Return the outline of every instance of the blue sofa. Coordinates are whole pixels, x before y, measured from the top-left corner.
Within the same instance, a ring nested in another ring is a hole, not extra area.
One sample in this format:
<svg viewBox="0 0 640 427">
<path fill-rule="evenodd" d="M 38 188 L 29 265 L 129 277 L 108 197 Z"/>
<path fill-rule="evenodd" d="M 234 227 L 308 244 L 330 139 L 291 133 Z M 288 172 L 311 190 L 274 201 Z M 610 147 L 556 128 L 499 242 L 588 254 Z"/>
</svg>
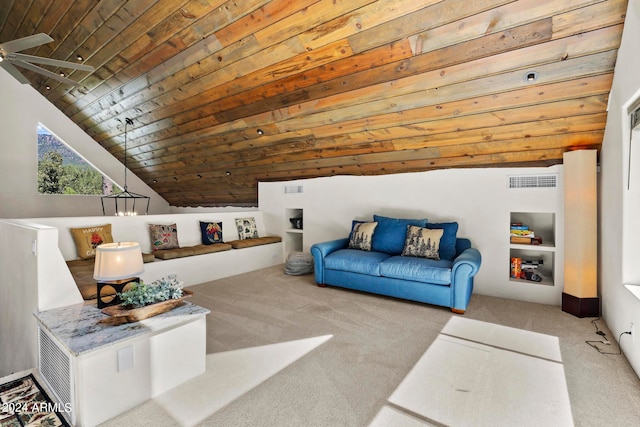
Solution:
<svg viewBox="0 0 640 427">
<path fill-rule="evenodd" d="M 463 314 L 467 308 L 473 289 L 473 279 L 481 266 L 481 253 L 471 246 L 470 240 L 457 237 L 458 224 L 454 222 L 446 223 L 428 223 L 426 219 L 401 219 L 374 215 L 373 222 L 353 221 L 352 232 L 349 237 L 312 245 L 311 252 L 314 259 L 315 282 L 322 287 L 330 285 L 442 306 L 450 307 L 453 312 Z M 409 242 L 407 231 L 409 226 L 425 229 L 430 232 L 434 229 L 442 229 L 443 233 L 439 243 L 438 253 L 430 258 L 403 255 Z M 359 248 L 353 237 L 354 230 L 359 223 L 375 224 L 370 246 L 364 249 Z"/>
</svg>

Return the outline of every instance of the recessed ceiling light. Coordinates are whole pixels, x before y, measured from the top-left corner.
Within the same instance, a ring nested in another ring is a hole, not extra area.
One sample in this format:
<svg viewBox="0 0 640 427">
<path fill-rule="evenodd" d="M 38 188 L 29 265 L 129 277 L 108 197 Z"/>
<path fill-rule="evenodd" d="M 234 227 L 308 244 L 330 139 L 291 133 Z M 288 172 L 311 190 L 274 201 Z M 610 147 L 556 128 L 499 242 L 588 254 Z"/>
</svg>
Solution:
<svg viewBox="0 0 640 427">
<path fill-rule="evenodd" d="M 528 83 L 532 83 L 538 80 L 539 75 L 538 72 L 534 71 L 529 71 L 524 74 L 524 81 Z"/>
<path fill-rule="evenodd" d="M 49 90 L 52 88 L 48 85 L 46 85 L 46 89 Z"/>
<path fill-rule="evenodd" d="M 64 72 L 60 72 L 59 75 L 63 77 L 65 77 L 65 73 Z"/>
<path fill-rule="evenodd" d="M 226 171 L 225 173 L 228 177 L 229 175 L 230 177 L 231 173 L 230 171 Z"/>
<path fill-rule="evenodd" d="M 262 129 L 257 129 L 257 131 L 256 131 L 258 135 L 263 135 L 264 133 Z"/>
<path fill-rule="evenodd" d="M 79 53 L 77 56 L 77 60 L 79 61 L 83 61 L 84 59 Z"/>
</svg>

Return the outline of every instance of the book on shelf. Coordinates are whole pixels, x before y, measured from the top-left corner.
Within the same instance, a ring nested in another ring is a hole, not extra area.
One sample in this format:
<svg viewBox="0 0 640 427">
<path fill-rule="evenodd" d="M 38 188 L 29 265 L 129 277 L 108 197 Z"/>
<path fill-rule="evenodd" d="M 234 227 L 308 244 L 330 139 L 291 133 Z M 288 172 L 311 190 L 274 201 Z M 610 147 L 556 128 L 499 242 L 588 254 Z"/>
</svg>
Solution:
<svg viewBox="0 0 640 427">
<path fill-rule="evenodd" d="M 514 230 L 527 230 L 530 228 L 526 225 L 521 224 L 523 223 L 511 223 L 511 229 Z"/>
<path fill-rule="evenodd" d="M 510 235 L 515 236 L 531 237 L 535 237 L 535 235 L 534 231 L 530 230 L 511 230 Z"/>
<path fill-rule="evenodd" d="M 514 244 L 531 244 L 532 237 L 518 236 L 512 236 L 514 235 L 510 236 L 510 242 Z"/>
<path fill-rule="evenodd" d="M 540 237 L 530 236 L 514 235 L 510 235 L 510 243 L 515 244 L 522 244 L 541 245 L 542 243 L 542 238 Z"/>
</svg>

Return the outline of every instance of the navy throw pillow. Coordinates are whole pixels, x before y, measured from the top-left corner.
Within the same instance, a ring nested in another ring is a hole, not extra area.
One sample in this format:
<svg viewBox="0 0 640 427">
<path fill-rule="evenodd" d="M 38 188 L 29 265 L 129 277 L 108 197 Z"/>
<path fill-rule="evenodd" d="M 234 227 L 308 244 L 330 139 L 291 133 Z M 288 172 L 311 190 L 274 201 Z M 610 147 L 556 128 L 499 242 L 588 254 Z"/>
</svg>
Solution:
<svg viewBox="0 0 640 427">
<path fill-rule="evenodd" d="M 427 223 L 427 219 L 405 219 L 393 218 L 376 215 L 374 215 L 374 222 L 378 223 L 373 236 L 372 247 L 372 251 L 388 253 L 394 255 L 399 255 L 403 252 L 407 231 L 409 225 L 425 228 Z"/>
<path fill-rule="evenodd" d="M 222 230 L 222 222 L 206 222 L 200 221 L 201 237 L 202 244 L 207 245 L 218 243 L 223 243 Z"/>
<path fill-rule="evenodd" d="M 439 253 L 440 259 L 452 261 L 456 258 L 456 245 L 458 226 L 458 222 L 448 222 L 446 223 L 427 223 L 425 228 L 434 229 L 443 229 L 444 231 L 440 240 Z"/>
</svg>

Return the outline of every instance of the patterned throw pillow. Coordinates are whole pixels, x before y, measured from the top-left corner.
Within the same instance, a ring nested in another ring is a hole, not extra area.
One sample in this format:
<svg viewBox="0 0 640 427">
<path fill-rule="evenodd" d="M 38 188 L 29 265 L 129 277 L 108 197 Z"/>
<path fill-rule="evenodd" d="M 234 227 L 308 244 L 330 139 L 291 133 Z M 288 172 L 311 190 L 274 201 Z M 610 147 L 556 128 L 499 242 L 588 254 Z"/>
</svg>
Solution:
<svg viewBox="0 0 640 427">
<path fill-rule="evenodd" d="M 200 225 L 202 241 L 202 244 L 207 245 L 218 243 L 223 243 L 222 222 L 206 222 L 200 221 Z"/>
<path fill-rule="evenodd" d="M 348 247 L 352 249 L 357 249 L 367 251 L 371 251 L 372 245 L 373 235 L 376 228 L 378 224 L 377 222 L 364 222 L 354 224 L 353 227 L 349 242 Z"/>
<path fill-rule="evenodd" d="M 238 231 L 239 239 L 241 240 L 259 237 L 256 224 L 254 217 L 248 217 L 246 218 L 236 218 L 235 220 Z"/>
<path fill-rule="evenodd" d="M 95 257 L 95 248 L 103 243 L 113 243 L 111 224 L 107 224 L 103 225 L 81 228 L 70 228 L 76 246 L 78 257 L 84 259 Z"/>
<path fill-rule="evenodd" d="M 175 223 L 168 225 L 158 225 L 150 224 L 150 233 L 152 248 L 154 250 L 174 249 L 179 247 L 177 232 L 177 226 Z"/>
<path fill-rule="evenodd" d="M 436 260 L 440 260 L 439 249 L 440 240 L 444 232 L 444 229 L 431 229 L 414 226 L 407 226 L 407 231 L 404 248 L 402 252 L 402 256 L 422 257 Z"/>
</svg>

